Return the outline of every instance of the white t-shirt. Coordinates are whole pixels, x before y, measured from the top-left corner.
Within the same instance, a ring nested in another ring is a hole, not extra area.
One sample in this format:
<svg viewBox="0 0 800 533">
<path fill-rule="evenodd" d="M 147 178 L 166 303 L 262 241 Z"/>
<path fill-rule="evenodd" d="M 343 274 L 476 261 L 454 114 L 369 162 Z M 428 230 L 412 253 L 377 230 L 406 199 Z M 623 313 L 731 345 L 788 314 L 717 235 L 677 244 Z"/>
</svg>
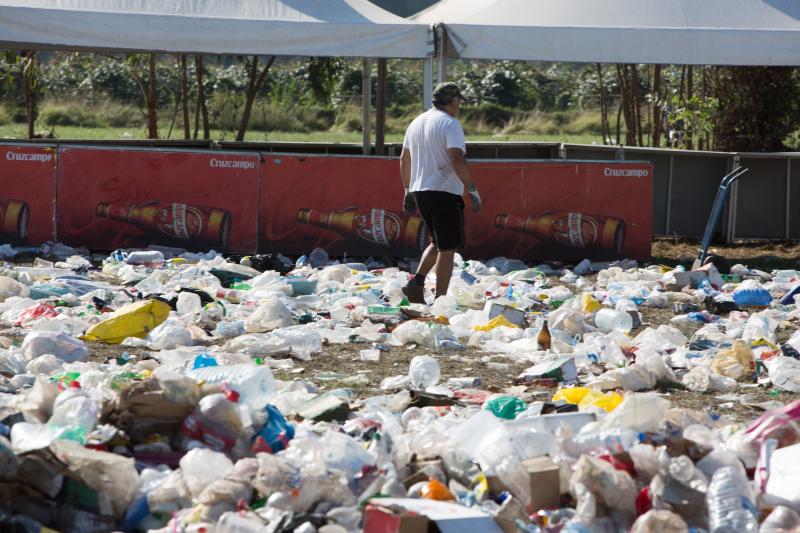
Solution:
<svg viewBox="0 0 800 533">
<path fill-rule="evenodd" d="M 413 192 L 420 191 L 443 191 L 461 196 L 465 190 L 463 184 L 456 174 L 447 152 L 447 148 L 459 148 L 466 154 L 465 137 L 459 121 L 446 112 L 433 108 L 420 115 L 411 122 L 405 134 L 403 147 L 411 152 L 411 174 L 409 190 Z"/>
</svg>

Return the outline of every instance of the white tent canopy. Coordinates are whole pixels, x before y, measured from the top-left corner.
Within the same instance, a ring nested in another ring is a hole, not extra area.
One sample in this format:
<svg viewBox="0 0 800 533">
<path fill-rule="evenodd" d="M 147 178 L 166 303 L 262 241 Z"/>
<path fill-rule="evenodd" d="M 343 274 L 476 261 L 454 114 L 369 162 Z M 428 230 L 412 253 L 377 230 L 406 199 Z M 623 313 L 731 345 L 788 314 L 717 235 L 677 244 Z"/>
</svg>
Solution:
<svg viewBox="0 0 800 533">
<path fill-rule="evenodd" d="M 408 58 L 425 58 L 432 50 L 429 26 L 398 17 L 364 0 L 0 0 L 0 48 L 51 48 L 64 49 L 218 54 Z"/>
<path fill-rule="evenodd" d="M 796 0 L 442 0 L 411 18 L 417 21 L 434 25 L 443 24 L 458 57 L 472 59 L 508 59 L 577 62 L 743 65 L 800 65 L 800 1 Z"/>
</svg>

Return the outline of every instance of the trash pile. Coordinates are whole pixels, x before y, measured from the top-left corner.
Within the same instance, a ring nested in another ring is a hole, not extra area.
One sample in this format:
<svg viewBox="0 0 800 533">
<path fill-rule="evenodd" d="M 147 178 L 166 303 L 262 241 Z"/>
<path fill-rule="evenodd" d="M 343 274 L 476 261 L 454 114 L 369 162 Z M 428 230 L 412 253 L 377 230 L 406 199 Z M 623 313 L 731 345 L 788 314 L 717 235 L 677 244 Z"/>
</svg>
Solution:
<svg viewBox="0 0 800 533">
<path fill-rule="evenodd" d="M 711 263 L 699 270 L 583 261 L 572 269 L 525 265 L 517 260 L 457 261 L 448 295 L 424 305 L 407 303 L 401 290 L 410 277 L 406 270 L 381 264 L 332 261 L 322 249 L 294 261 L 275 254 L 228 260 L 216 253 L 196 254 L 168 248 L 115 252 L 95 263 L 59 244 L 60 257 L 0 266 L 0 425 L 0 529 L 14 531 L 298 532 L 563 532 L 800 531 L 800 486 L 795 481 L 800 458 L 800 401 L 778 401 L 800 391 L 800 275 L 794 271 L 761 272 L 738 264 L 723 276 Z M 368 369 L 387 362 L 379 386 L 363 374 L 347 376 L 348 387 L 303 374 L 294 364 L 312 366 L 336 346 L 351 350 L 354 361 Z M 719 415 L 719 404 L 739 402 L 747 393 L 763 399 L 749 420 Z M 513 386 L 486 385 L 483 371 L 505 374 Z M 462 364 L 459 376 L 443 372 L 444 362 Z M 694 410 L 681 403 L 688 396 L 700 400 Z"/>
</svg>

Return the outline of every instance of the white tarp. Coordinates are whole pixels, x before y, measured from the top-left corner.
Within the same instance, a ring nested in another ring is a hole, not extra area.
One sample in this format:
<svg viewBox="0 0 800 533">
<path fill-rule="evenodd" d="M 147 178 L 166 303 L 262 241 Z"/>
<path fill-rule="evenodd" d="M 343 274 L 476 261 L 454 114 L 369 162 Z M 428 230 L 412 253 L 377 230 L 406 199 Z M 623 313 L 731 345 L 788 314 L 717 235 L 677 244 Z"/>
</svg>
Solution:
<svg viewBox="0 0 800 533">
<path fill-rule="evenodd" d="M 445 25 L 453 47 L 460 57 L 478 59 L 510 59 L 579 62 L 747 65 L 800 65 L 800 1 L 796 0 L 443 0 L 411 18 L 420 22 Z"/>
<path fill-rule="evenodd" d="M 364 0 L 0 0 L 0 46 L 4 48 L 42 48 L 230 54 L 422 58 L 432 51 L 429 26 L 398 17 Z"/>
</svg>

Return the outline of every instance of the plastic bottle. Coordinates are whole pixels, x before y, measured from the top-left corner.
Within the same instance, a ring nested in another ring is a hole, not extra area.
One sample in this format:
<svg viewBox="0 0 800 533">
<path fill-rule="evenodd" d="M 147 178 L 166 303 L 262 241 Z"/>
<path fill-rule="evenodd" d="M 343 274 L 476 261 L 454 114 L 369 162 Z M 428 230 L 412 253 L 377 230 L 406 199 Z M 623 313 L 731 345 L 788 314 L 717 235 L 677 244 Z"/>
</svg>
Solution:
<svg viewBox="0 0 800 533">
<path fill-rule="evenodd" d="M 247 405 L 252 409 L 263 409 L 276 391 L 276 384 L 272 373 L 269 367 L 265 365 L 237 364 L 239 365 L 212 366 L 191 370 L 187 375 L 197 381 L 203 381 L 210 384 L 227 384 L 229 388 L 239 394 L 239 402 Z"/>
<path fill-rule="evenodd" d="M 598 328 L 605 332 L 618 331 L 627 333 L 633 328 L 633 319 L 627 312 L 609 309 L 604 309 L 598 311 L 595 317 L 595 322 Z"/>
<path fill-rule="evenodd" d="M 754 503 L 753 490 L 741 467 L 730 466 L 721 468 L 713 476 L 706 496 L 709 515 L 709 533 L 741 533 L 758 532 L 757 510 Z"/>
<path fill-rule="evenodd" d="M 265 526 L 263 522 L 249 519 L 234 512 L 226 512 L 221 515 L 215 530 L 218 533 L 258 533 L 265 530 Z"/>
<path fill-rule="evenodd" d="M 760 288 L 748 288 L 744 289 L 738 289 L 733 292 L 733 299 L 737 306 L 748 306 L 765 307 L 769 306 L 772 300 L 770 293 L 766 289 Z"/>
<path fill-rule="evenodd" d="M 797 531 L 800 526 L 800 515 L 790 508 L 783 506 L 777 506 L 761 524 L 760 533 L 784 533 L 793 531 Z"/>
<path fill-rule="evenodd" d="M 639 432 L 629 429 L 624 429 L 617 428 L 603 431 L 578 434 L 572 439 L 577 451 L 582 454 L 594 451 L 601 451 L 606 450 L 612 454 L 619 454 L 628 451 L 635 444 L 640 442 Z"/>
<path fill-rule="evenodd" d="M 411 380 L 412 386 L 418 389 L 424 389 L 438 384 L 440 377 L 440 368 L 437 360 L 430 356 L 416 356 L 410 361 L 409 372 L 409 376 Z"/>
<path fill-rule="evenodd" d="M 53 413 L 46 425 L 55 432 L 57 438 L 75 441 L 85 445 L 88 435 L 93 430 L 99 415 L 99 407 L 95 401 L 91 399 L 87 393 L 82 390 L 78 381 L 72 381 L 69 388 L 57 396 L 53 405 Z"/>
<path fill-rule="evenodd" d="M 155 250 L 143 250 L 139 251 L 135 251 L 128 254 L 125 260 L 127 264 L 136 265 L 154 266 L 163 263 L 165 259 L 162 252 Z"/>
<path fill-rule="evenodd" d="M 223 299 L 231 303 L 237 304 L 241 302 L 242 296 L 241 292 L 235 289 L 231 289 L 219 288 L 211 295 L 218 299 Z"/>
</svg>

